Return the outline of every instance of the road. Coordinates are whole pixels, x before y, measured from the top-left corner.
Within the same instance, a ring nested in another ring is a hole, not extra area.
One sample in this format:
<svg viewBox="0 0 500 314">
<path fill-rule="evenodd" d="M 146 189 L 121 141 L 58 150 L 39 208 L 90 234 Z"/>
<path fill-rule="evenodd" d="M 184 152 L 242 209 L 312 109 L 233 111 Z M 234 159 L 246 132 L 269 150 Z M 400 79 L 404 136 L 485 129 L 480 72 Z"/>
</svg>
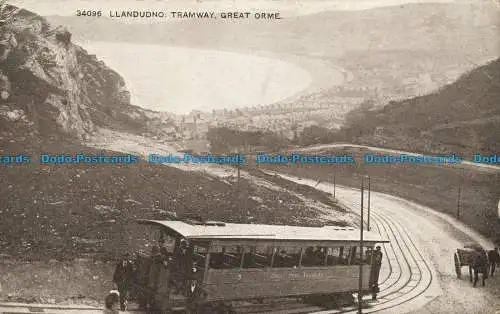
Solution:
<svg viewBox="0 0 500 314">
<path fill-rule="evenodd" d="M 381 290 L 378 302 L 372 303 L 370 308 L 363 313 L 404 313 L 420 309 L 430 302 L 441 297 L 451 302 L 442 302 L 439 313 L 494 313 L 500 309 L 500 300 L 496 299 L 484 287 L 473 289 L 466 275 L 462 280 L 457 280 L 452 257 L 455 250 L 471 240 L 479 243 L 487 249 L 492 249 L 494 244 L 473 230 L 452 218 L 425 207 L 394 196 L 371 191 L 371 229 L 379 232 L 392 242 L 384 245 L 384 262 L 381 274 Z M 336 185 L 336 196 L 340 202 L 354 211 L 360 213 L 360 190 Z M 283 178 L 302 184 L 309 185 L 326 192 L 333 193 L 333 184 L 321 183 L 317 185 L 316 181 L 279 174 Z M 329 311 L 320 313 L 355 313 L 354 309 L 344 309 L 344 311 Z M 365 194 L 365 209 L 367 205 L 367 194 Z M 491 306 L 497 307 L 494 311 Z M 499 280 L 495 278 L 497 285 Z"/>
</svg>

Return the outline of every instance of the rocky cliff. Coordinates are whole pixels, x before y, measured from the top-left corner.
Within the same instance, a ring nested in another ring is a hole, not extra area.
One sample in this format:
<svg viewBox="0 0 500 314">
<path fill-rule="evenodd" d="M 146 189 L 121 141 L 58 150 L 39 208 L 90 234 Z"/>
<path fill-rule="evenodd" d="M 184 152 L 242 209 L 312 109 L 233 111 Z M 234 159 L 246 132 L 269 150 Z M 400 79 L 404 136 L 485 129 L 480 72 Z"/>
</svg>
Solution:
<svg viewBox="0 0 500 314">
<path fill-rule="evenodd" d="M 64 27 L 51 25 L 43 18 L 31 12 L 8 5 L 1 5 L 0 44 L 0 131 L 27 131 L 27 135 L 63 135 L 84 139 L 99 126 L 137 133 L 148 133 L 148 126 L 151 122 L 145 111 L 130 104 L 130 95 L 121 76 L 108 67 L 94 55 L 89 55 L 87 51 L 71 42 L 71 34 Z M 19 132 L 12 132 L 19 138 Z"/>
</svg>

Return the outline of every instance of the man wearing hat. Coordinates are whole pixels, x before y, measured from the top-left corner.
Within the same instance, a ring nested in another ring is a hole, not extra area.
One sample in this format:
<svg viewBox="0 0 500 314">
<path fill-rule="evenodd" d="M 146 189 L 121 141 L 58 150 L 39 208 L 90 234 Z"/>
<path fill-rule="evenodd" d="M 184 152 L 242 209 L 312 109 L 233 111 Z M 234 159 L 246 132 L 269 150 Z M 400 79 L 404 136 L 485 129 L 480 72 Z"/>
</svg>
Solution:
<svg viewBox="0 0 500 314">
<path fill-rule="evenodd" d="M 118 290 L 120 298 L 120 309 L 125 312 L 127 305 L 127 298 L 129 293 L 132 286 L 133 275 L 135 271 L 134 263 L 131 259 L 127 253 L 121 261 L 117 263 L 113 277 L 113 282 Z"/>
<path fill-rule="evenodd" d="M 372 300 L 376 300 L 377 294 L 380 291 L 378 285 L 378 280 L 381 266 L 382 262 L 383 253 L 381 251 L 381 247 L 377 246 L 375 251 L 373 252 L 372 257 L 372 276 L 371 280 L 372 288 Z"/>
<path fill-rule="evenodd" d="M 490 275 L 493 276 L 495 271 L 496 265 L 498 263 L 500 263 L 500 256 L 499 251 L 500 253 L 500 248 L 498 247 L 496 247 L 492 250 L 488 251 L 488 257 L 490 265 Z"/>
</svg>

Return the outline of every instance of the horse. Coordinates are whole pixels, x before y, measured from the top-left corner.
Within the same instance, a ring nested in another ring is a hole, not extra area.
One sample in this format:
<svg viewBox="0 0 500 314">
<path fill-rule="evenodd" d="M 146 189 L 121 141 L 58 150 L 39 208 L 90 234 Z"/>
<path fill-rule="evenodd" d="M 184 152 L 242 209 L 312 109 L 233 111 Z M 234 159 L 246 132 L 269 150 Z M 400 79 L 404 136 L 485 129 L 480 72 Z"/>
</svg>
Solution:
<svg viewBox="0 0 500 314">
<path fill-rule="evenodd" d="M 473 286 L 476 287 L 479 277 L 479 273 L 483 274 L 482 275 L 482 286 L 485 286 L 485 281 L 488 277 L 489 264 L 486 252 L 476 252 L 473 259 L 472 263 L 469 270 L 474 272 L 474 279 Z"/>
</svg>

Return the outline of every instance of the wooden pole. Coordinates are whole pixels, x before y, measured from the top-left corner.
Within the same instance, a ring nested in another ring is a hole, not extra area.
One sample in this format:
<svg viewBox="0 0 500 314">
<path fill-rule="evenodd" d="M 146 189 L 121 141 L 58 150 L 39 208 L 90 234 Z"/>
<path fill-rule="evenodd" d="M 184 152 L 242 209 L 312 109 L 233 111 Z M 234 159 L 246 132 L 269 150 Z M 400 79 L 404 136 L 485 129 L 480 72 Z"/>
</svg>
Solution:
<svg viewBox="0 0 500 314">
<path fill-rule="evenodd" d="M 336 197 L 336 174 L 334 171 L 333 183 L 334 187 L 333 185 L 333 196 L 335 200 Z"/>
<path fill-rule="evenodd" d="M 241 219 L 243 219 L 245 216 L 246 218 L 246 209 L 245 211 L 242 207 L 241 196 L 241 189 L 240 184 L 241 172 L 240 174 L 241 164 L 239 158 L 240 153 L 241 155 L 241 150 L 238 150 L 238 154 L 237 171 L 237 194 L 239 206 L 240 208 L 237 210 L 239 211 L 241 215 Z"/>
<path fill-rule="evenodd" d="M 460 181 L 458 185 L 457 198 L 457 213 L 456 211 L 457 220 L 460 220 L 460 206 L 461 190 L 462 180 L 463 172 L 463 168 L 461 168 L 460 171 Z"/>
<path fill-rule="evenodd" d="M 370 231 L 370 223 L 371 201 L 371 180 L 369 175 L 368 178 L 368 209 L 367 226 L 367 230 Z"/>
<path fill-rule="evenodd" d="M 363 279 L 363 262 L 362 264 L 363 256 L 363 249 L 364 243 L 363 239 L 364 221 L 363 213 L 364 193 L 364 178 L 362 178 L 361 183 L 361 201 L 360 228 L 360 240 L 359 245 L 360 253 L 359 276 L 358 299 L 358 314 L 362 314 L 362 299 Z"/>
</svg>

